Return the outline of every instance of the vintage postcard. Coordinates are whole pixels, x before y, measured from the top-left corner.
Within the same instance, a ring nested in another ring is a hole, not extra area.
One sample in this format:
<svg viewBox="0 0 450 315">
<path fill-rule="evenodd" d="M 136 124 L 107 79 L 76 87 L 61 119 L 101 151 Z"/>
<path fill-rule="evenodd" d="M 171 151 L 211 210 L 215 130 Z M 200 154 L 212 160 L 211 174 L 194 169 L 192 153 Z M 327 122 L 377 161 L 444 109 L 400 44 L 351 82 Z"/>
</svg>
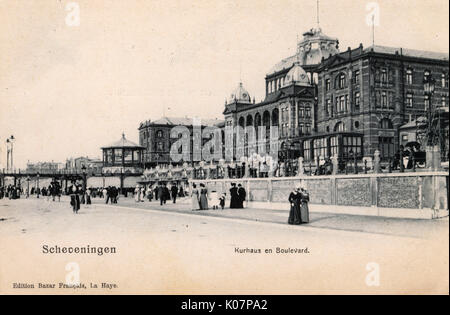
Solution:
<svg viewBox="0 0 450 315">
<path fill-rule="evenodd" d="M 442 0 L 163 0 L 0 0 L 0 294 L 119 294 L 186 295 L 186 299 L 173 306 L 181 310 L 270 310 L 270 303 L 260 295 L 349 294 L 449 294 L 449 2 Z M 207 302 L 189 295 L 254 295 L 254 299 Z"/>
</svg>

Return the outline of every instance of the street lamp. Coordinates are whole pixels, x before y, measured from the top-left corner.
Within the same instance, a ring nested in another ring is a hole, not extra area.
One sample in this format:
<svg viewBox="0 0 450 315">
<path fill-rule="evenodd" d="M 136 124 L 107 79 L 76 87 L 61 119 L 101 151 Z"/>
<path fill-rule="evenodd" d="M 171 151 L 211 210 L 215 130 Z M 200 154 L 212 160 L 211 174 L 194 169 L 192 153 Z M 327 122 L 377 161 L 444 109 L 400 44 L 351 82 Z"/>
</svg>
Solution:
<svg viewBox="0 0 450 315">
<path fill-rule="evenodd" d="M 37 194 L 37 198 L 39 198 L 40 191 L 39 186 L 39 179 L 40 175 L 38 171 L 37 174 L 37 186 L 36 190 Z"/>
<path fill-rule="evenodd" d="M 7 168 L 8 170 L 12 170 L 13 168 L 13 144 L 15 141 L 15 139 L 13 135 L 10 136 L 10 137 L 6 139 L 7 147 Z"/>
<path fill-rule="evenodd" d="M 26 179 L 27 183 L 27 191 L 26 198 L 30 197 L 29 196 L 29 190 L 30 176 L 28 175 Z"/>
<path fill-rule="evenodd" d="M 432 97 L 434 93 L 435 87 L 435 79 L 428 76 L 426 76 L 424 80 L 424 94 L 428 97 L 427 116 L 428 123 L 427 128 L 427 145 L 432 146 L 438 144 L 438 139 L 436 139 L 436 135 L 433 126 L 434 121 L 433 117 L 432 104 Z"/>
<path fill-rule="evenodd" d="M 86 166 L 83 164 L 81 168 L 82 169 L 83 181 L 83 201 L 85 201 L 85 197 L 84 197 L 86 193 Z"/>
<path fill-rule="evenodd" d="M 424 95 L 428 98 L 427 115 L 426 138 L 427 138 L 426 161 L 427 167 L 437 169 L 439 169 L 441 165 L 440 146 L 440 136 L 441 132 L 440 127 L 440 119 L 439 112 L 437 117 L 438 121 L 436 123 L 436 112 L 433 106 L 432 99 L 435 89 L 435 79 L 430 76 L 432 75 L 427 75 L 424 79 Z"/>
</svg>

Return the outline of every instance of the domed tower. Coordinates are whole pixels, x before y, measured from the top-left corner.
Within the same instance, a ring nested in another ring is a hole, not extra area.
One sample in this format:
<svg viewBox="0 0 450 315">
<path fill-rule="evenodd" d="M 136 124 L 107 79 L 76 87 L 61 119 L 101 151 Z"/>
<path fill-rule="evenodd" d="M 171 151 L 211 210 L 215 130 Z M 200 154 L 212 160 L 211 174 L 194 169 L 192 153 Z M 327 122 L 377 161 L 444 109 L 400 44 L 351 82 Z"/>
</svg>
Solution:
<svg viewBox="0 0 450 315">
<path fill-rule="evenodd" d="M 242 104 L 251 104 L 251 100 L 250 96 L 248 92 L 243 86 L 242 82 L 240 82 L 238 86 L 231 94 L 228 100 L 227 99 L 227 104 L 237 103 Z"/>
<path fill-rule="evenodd" d="M 301 65 L 305 66 L 308 65 L 317 65 L 321 63 L 322 58 L 327 58 L 335 54 L 339 53 L 339 42 L 337 38 L 333 38 L 323 34 L 321 28 L 317 27 L 319 28 L 314 28 L 303 34 L 303 40 L 297 44 L 297 52 Z"/>
<path fill-rule="evenodd" d="M 230 96 L 225 102 L 225 109 L 223 113 L 225 117 L 225 125 L 231 126 L 235 126 L 237 122 L 236 119 L 238 112 L 244 111 L 249 108 L 250 105 L 254 104 L 255 101 L 251 99 L 250 95 L 241 82 L 240 82 L 238 86 L 234 89 Z"/>
<path fill-rule="evenodd" d="M 266 96 L 277 92 L 281 87 L 285 86 L 286 75 L 296 63 L 303 68 L 306 73 L 311 84 L 318 84 L 318 74 L 317 69 L 321 63 L 322 58 L 326 58 L 339 53 L 339 42 L 337 38 L 333 38 L 323 34 L 320 27 L 316 27 L 311 29 L 303 34 L 303 39 L 297 43 L 297 51 L 294 55 L 282 60 L 270 69 L 266 76 Z"/>
<path fill-rule="evenodd" d="M 290 85 L 309 86 L 311 85 L 310 80 L 305 70 L 301 67 L 299 62 L 295 62 L 293 66 L 289 71 L 286 76 L 284 81 L 282 87 L 285 87 Z"/>
</svg>

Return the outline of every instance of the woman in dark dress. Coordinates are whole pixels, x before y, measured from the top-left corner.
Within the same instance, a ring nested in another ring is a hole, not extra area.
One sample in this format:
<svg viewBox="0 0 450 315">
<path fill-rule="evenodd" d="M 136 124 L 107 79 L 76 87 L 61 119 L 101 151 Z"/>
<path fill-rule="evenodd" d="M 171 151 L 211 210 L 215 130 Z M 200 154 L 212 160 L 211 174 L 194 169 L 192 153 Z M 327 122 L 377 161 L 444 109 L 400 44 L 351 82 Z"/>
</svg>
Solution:
<svg viewBox="0 0 450 315">
<path fill-rule="evenodd" d="M 309 201 L 309 193 L 303 188 L 301 188 L 300 191 L 300 201 L 301 199 L 300 208 L 300 213 L 301 223 L 309 223 L 309 209 L 308 205 Z"/>
<path fill-rule="evenodd" d="M 200 197 L 199 202 L 200 206 L 200 210 L 208 210 L 208 192 L 204 184 L 200 184 Z"/>
<path fill-rule="evenodd" d="M 80 204 L 79 191 L 78 187 L 74 184 L 69 188 L 70 196 L 71 199 L 70 204 L 72 205 L 73 211 L 74 214 L 78 213 L 78 211 L 80 208 Z"/>
<path fill-rule="evenodd" d="M 290 210 L 288 222 L 290 224 L 297 225 L 301 224 L 301 215 L 300 211 L 301 201 L 301 195 L 299 191 L 299 188 L 297 188 L 292 192 L 290 193 L 289 198 L 290 206 Z"/>
<path fill-rule="evenodd" d="M 230 201 L 230 209 L 238 208 L 238 201 L 239 197 L 238 192 L 238 188 L 237 188 L 235 183 L 231 183 L 230 196 L 231 196 Z"/>
</svg>

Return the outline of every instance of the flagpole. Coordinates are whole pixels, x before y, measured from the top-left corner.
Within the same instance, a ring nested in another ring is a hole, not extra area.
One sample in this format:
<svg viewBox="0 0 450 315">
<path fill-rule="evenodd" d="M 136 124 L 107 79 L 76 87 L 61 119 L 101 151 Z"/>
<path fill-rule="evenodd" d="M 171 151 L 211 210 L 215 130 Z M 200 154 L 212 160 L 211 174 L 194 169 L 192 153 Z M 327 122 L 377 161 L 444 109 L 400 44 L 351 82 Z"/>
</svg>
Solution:
<svg viewBox="0 0 450 315">
<path fill-rule="evenodd" d="M 375 26 L 374 19 L 375 15 L 372 15 L 372 46 L 375 46 Z"/>
</svg>

